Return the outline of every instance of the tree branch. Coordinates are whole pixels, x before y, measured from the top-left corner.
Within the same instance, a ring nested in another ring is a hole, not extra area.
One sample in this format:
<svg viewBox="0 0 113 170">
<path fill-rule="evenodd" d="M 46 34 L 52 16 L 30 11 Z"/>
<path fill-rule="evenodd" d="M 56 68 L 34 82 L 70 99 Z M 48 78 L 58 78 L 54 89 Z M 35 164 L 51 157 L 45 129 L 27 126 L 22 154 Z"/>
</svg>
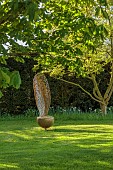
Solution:
<svg viewBox="0 0 113 170">
<path fill-rule="evenodd" d="M 94 97 L 87 91 L 80 85 L 73 82 L 68 81 L 60 78 L 55 78 L 57 79 L 70 84 L 74 85 L 78 87 L 87 94 L 94 100 L 100 103 L 105 104 L 103 102 L 99 100 Z"/>
<path fill-rule="evenodd" d="M 94 75 L 93 74 L 91 75 L 94 86 L 95 92 L 97 93 L 98 97 L 96 97 L 101 99 L 99 100 L 103 100 L 103 98 L 99 89 L 98 86 L 97 82 Z"/>
<path fill-rule="evenodd" d="M 107 50 L 106 52 L 107 54 L 111 56 L 111 55 Z"/>
<path fill-rule="evenodd" d="M 101 100 L 100 97 L 96 94 L 96 90 L 97 89 L 93 88 L 93 92 L 94 96 L 98 99 Z"/>
<path fill-rule="evenodd" d="M 108 103 L 110 99 L 113 92 L 113 86 L 108 96 L 108 98 L 106 98 L 106 103 Z"/>
<path fill-rule="evenodd" d="M 36 56 L 40 54 L 41 53 L 35 52 L 24 52 L 20 53 L 18 52 L 12 53 L 14 52 L 10 53 L 7 53 L 8 56 Z"/>
<path fill-rule="evenodd" d="M 113 92 L 113 30 L 111 33 L 111 55 L 112 61 L 111 72 L 111 76 L 109 84 L 104 96 L 104 99 L 108 101 L 109 101 L 108 98 L 109 100 Z M 110 96 L 110 97 L 109 98 L 109 96 Z"/>
</svg>

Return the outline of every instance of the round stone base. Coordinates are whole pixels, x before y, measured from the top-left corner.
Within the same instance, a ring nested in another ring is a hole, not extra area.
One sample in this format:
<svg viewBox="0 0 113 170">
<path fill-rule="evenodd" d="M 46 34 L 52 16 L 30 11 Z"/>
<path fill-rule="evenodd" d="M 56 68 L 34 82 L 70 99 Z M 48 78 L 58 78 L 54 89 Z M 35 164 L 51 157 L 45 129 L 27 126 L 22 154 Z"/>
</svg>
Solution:
<svg viewBox="0 0 113 170">
<path fill-rule="evenodd" d="M 45 130 L 50 127 L 54 124 L 54 117 L 50 116 L 45 116 L 41 117 L 37 117 L 37 121 L 40 127 L 44 128 Z"/>
</svg>

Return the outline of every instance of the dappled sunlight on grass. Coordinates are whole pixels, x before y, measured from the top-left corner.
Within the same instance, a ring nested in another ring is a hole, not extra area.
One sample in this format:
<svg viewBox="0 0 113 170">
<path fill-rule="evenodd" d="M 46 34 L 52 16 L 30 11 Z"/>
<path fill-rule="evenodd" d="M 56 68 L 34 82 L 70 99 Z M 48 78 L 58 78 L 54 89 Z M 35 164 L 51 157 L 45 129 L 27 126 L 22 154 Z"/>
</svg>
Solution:
<svg viewBox="0 0 113 170">
<path fill-rule="evenodd" d="M 103 165 L 110 166 L 112 167 L 112 163 L 111 165 L 109 162 L 101 161 L 97 161 L 97 164 Z"/>
<path fill-rule="evenodd" d="M 108 139 L 106 139 L 107 141 L 113 138 L 112 137 L 113 131 L 112 133 L 113 126 L 111 125 L 71 125 L 72 126 L 68 125 L 64 126 L 57 126 L 50 130 L 46 131 L 42 129 L 39 127 L 34 127 L 30 129 L 16 130 L 16 129 L 13 131 L 6 131 L 0 132 L 4 137 L 4 141 L 15 141 L 13 142 L 20 140 L 33 140 L 44 139 L 48 138 L 54 140 L 52 139 L 61 140 L 67 140 L 71 141 L 72 140 L 87 139 L 98 140 L 102 140 L 102 136 L 103 137 Z"/>
<path fill-rule="evenodd" d="M 18 131 L 13 132 L 13 131 L 4 132 L 5 137 L 7 134 L 7 138 L 6 141 L 8 141 L 8 136 L 9 138 L 9 140 L 14 137 L 14 136 L 19 138 L 29 140 L 29 139 L 33 139 L 33 137 L 28 134 L 28 135 L 24 133 L 26 132 L 21 133 L 23 132 L 16 130 Z M 14 138 L 16 139 L 18 138 Z"/>
<path fill-rule="evenodd" d="M 59 124 L 56 123 L 55 125 L 46 131 L 38 126 L 35 121 L 23 121 L 21 120 L 17 122 L 15 121 L 1 121 L 0 134 L 0 150 L 1 156 L 0 154 L 1 163 L 0 168 L 8 169 L 18 169 L 43 170 L 58 170 L 58 168 L 62 170 L 72 169 L 81 170 L 101 170 L 105 169 L 108 170 L 112 170 L 113 148 L 113 124 L 96 124 L 96 122 L 92 124 L 83 124 L 79 122 L 74 124 L 70 121 Z"/>
<path fill-rule="evenodd" d="M 8 169 L 18 169 L 19 168 L 18 165 L 12 163 L 10 164 L 2 163 L 4 164 L 0 163 L 0 170 L 1 168 L 5 169 L 3 168 Z"/>
</svg>

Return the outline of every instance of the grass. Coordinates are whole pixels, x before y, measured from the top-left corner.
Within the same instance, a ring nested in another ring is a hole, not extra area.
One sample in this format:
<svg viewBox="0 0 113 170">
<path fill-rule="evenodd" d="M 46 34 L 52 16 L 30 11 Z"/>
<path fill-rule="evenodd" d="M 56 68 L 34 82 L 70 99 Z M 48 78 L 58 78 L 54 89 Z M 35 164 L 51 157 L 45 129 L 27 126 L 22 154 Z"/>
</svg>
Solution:
<svg viewBox="0 0 113 170">
<path fill-rule="evenodd" d="M 55 125 L 46 131 L 39 127 L 36 122 L 35 117 L 1 118 L 0 121 L 0 169 L 23 170 L 104 170 L 102 169 L 109 170 L 113 170 L 113 117 L 109 116 L 104 118 L 98 115 L 94 116 L 89 116 L 89 114 L 55 114 Z"/>
</svg>

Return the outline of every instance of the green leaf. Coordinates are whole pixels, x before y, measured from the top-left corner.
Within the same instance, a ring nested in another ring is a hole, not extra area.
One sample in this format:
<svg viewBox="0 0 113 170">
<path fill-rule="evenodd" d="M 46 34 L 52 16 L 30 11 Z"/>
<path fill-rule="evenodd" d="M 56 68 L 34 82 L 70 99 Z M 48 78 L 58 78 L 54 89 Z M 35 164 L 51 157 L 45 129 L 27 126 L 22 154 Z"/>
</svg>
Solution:
<svg viewBox="0 0 113 170">
<path fill-rule="evenodd" d="M 18 62 L 24 63 L 25 62 L 23 58 L 22 57 L 18 57 L 18 56 L 14 59 Z"/>
<path fill-rule="evenodd" d="M 3 94 L 0 89 L 0 99 L 3 95 Z"/>
<path fill-rule="evenodd" d="M 83 52 L 78 48 L 76 48 L 76 54 L 79 55 L 83 55 Z"/>
<path fill-rule="evenodd" d="M 5 56 L 1 56 L 0 59 L 0 63 L 4 64 L 5 66 L 7 64 Z"/>
<path fill-rule="evenodd" d="M 100 11 L 100 7 L 97 7 L 95 10 L 95 16 L 99 16 Z"/>
<path fill-rule="evenodd" d="M 20 75 L 18 71 L 13 71 L 11 74 L 10 79 L 11 77 L 10 85 L 11 85 L 17 89 L 20 87 L 21 81 Z"/>
<path fill-rule="evenodd" d="M 10 77 L 7 73 L 2 70 L 0 70 L 3 81 L 4 79 L 6 83 L 9 84 L 10 82 Z"/>
<path fill-rule="evenodd" d="M 30 22 L 31 21 L 33 21 L 35 16 L 35 9 L 36 7 L 34 3 L 31 3 L 29 6 L 28 13 Z"/>
<path fill-rule="evenodd" d="M 104 10 L 103 9 L 102 7 L 101 10 L 101 11 L 104 18 L 109 19 L 108 13 Z"/>
<path fill-rule="evenodd" d="M 8 53 L 7 52 L 7 51 L 1 43 L 0 46 L 0 52 L 4 54 Z"/>
<path fill-rule="evenodd" d="M 14 3 L 14 10 L 18 10 L 18 1 Z"/>
<path fill-rule="evenodd" d="M 106 28 L 104 26 L 104 32 L 107 37 L 108 33 L 108 32 Z"/>
</svg>

